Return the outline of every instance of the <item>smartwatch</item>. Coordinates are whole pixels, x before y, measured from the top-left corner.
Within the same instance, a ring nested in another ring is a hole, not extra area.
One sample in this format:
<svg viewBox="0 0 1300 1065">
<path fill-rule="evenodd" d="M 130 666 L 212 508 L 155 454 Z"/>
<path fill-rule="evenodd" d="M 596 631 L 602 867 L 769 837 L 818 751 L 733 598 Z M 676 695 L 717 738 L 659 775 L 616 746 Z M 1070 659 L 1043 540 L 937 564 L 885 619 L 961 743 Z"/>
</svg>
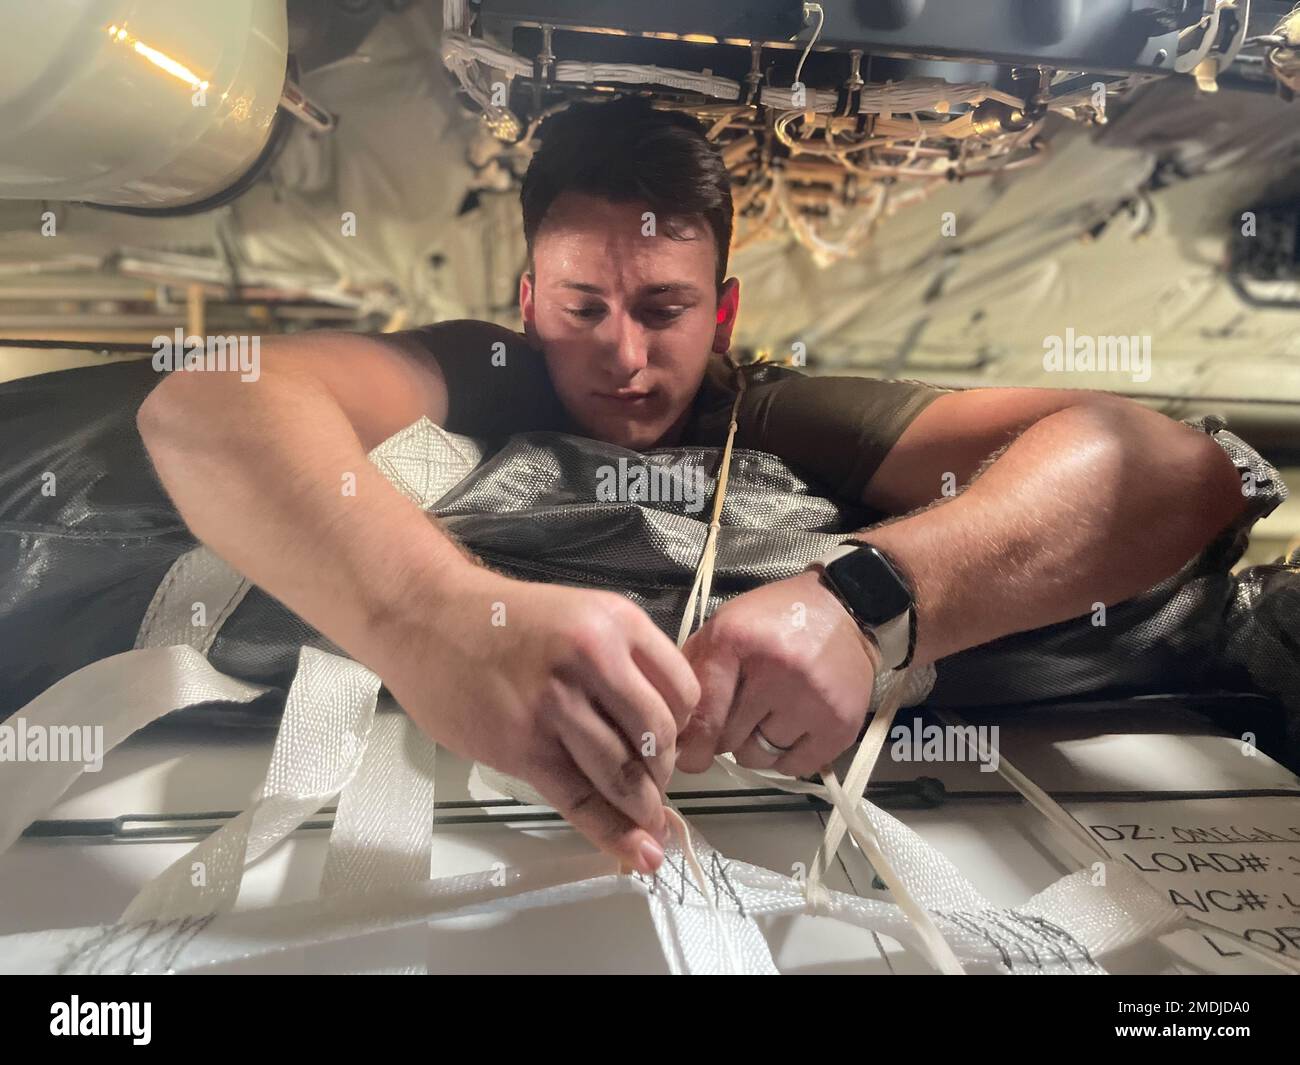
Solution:
<svg viewBox="0 0 1300 1065">
<path fill-rule="evenodd" d="M 907 666 L 913 657 L 916 640 L 915 602 L 912 592 L 901 572 L 880 549 L 864 541 L 848 540 L 812 564 L 824 583 L 850 614 L 863 632 L 880 649 L 883 668 L 898 669 Z"/>
</svg>

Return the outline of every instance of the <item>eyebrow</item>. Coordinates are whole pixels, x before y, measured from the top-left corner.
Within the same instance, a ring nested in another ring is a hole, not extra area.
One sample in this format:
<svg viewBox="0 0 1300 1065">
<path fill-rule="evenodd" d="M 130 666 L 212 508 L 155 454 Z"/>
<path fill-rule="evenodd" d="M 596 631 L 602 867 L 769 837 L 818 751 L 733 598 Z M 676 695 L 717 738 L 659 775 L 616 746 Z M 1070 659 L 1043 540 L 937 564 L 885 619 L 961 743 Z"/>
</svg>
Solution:
<svg viewBox="0 0 1300 1065">
<path fill-rule="evenodd" d="M 698 287 L 688 282 L 663 282 L 644 286 L 639 290 L 638 295 L 662 295 L 697 296 L 701 293 Z M 560 287 L 590 294 L 603 296 L 607 293 L 602 286 L 573 280 L 565 280 L 560 283 Z"/>
</svg>

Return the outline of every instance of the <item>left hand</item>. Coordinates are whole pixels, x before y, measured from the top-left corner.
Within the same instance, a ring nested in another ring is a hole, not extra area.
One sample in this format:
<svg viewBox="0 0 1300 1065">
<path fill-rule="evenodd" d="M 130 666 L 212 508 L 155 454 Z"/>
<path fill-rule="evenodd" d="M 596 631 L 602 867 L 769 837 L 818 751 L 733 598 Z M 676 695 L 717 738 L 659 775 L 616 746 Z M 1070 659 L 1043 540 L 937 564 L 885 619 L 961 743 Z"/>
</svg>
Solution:
<svg viewBox="0 0 1300 1065">
<path fill-rule="evenodd" d="M 701 700 L 679 739 L 678 767 L 689 772 L 703 772 L 717 754 L 732 752 L 740 766 L 774 770 L 790 776 L 809 775 L 832 761 L 858 738 L 870 703 L 878 657 L 848 612 L 812 571 L 752 590 L 723 605 L 682 647 L 701 684 Z M 764 750 L 756 740 L 758 728 L 770 744 L 789 750 L 776 756 Z"/>
</svg>

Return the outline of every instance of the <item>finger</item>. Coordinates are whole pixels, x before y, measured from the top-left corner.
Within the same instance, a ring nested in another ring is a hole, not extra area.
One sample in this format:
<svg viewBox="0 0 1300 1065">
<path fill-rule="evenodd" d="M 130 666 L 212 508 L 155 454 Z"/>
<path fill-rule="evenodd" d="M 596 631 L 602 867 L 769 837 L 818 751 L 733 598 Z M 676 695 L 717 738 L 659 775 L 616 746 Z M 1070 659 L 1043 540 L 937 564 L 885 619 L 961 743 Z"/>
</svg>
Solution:
<svg viewBox="0 0 1300 1065">
<path fill-rule="evenodd" d="M 761 667 L 755 669 L 750 666 L 741 672 L 729 712 L 715 745 L 714 755 L 737 751 L 751 736 L 758 723 L 769 716 L 774 701 L 772 690 L 764 687 Z"/>
<path fill-rule="evenodd" d="M 657 839 L 667 839 L 667 826 L 660 787 L 654 780 L 645 761 L 638 752 L 630 747 L 612 723 L 588 703 L 584 708 L 573 710 L 558 737 L 576 765 L 607 802 Z"/>
<path fill-rule="evenodd" d="M 809 730 L 804 715 L 795 713 L 793 708 L 807 705 L 809 693 L 798 677 L 768 661 L 758 660 L 750 663 L 745 670 L 743 690 L 739 692 L 731 711 L 731 716 L 721 738 L 719 752 L 732 751 L 739 765 L 756 769 L 771 768 L 783 754 L 768 752 L 758 741 L 758 728 L 771 744 L 790 749 Z"/>
<path fill-rule="evenodd" d="M 685 730 L 679 735 L 677 766 L 688 772 L 704 772 L 711 763 L 740 682 L 741 666 L 739 658 L 721 645 L 709 642 L 706 637 L 693 644 L 688 640 L 688 656 L 699 679 L 701 694 L 699 702 Z"/>
<path fill-rule="evenodd" d="M 595 672 L 583 679 L 587 690 L 632 749 L 643 761 L 660 791 L 666 788 L 674 767 L 677 739 L 677 724 L 667 705 L 658 692 L 629 659 L 614 677 L 607 677 Z"/>
<path fill-rule="evenodd" d="M 631 635 L 634 662 L 664 700 L 679 729 L 685 724 L 698 703 L 700 696 L 700 685 L 685 655 L 646 617 L 643 623 L 637 625 Z"/>
<path fill-rule="evenodd" d="M 642 873 L 652 875 L 663 862 L 663 848 L 652 836 L 607 802 L 566 751 L 559 746 L 531 781 L 545 800 L 597 848 Z"/>
<path fill-rule="evenodd" d="M 807 734 L 792 746 L 791 750 L 777 759 L 773 767 L 777 771 L 790 776 L 806 776 L 817 772 L 831 763 L 852 744 L 856 736 L 852 731 L 839 728 L 815 730 Z"/>
<path fill-rule="evenodd" d="M 858 694 L 854 713 L 847 715 L 821 700 L 810 689 L 789 702 L 789 706 L 799 706 L 807 711 L 798 718 L 804 723 L 805 736 L 792 745 L 764 730 L 772 742 L 793 748 L 773 765 L 777 771 L 795 776 L 804 776 L 817 772 L 834 761 L 856 741 L 871 698 L 871 689 L 869 685 L 865 691 Z M 781 720 L 773 728 L 785 728 L 785 736 L 800 730 L 783 712 L 777 715 Z"/>
<path fill-rule="evenodd" d="M 776 769 L 787 753 L 780 750 L 774 754 L 765 749 L 759 742 L 759 729 L 768 742 L 791 753 L 797 750 L 807 734 L 801 724 L 791 720 L 790 716 L 772 713 L 761 720 L 733 753 L 738 764 L 750 769 Z"/>
</svg>

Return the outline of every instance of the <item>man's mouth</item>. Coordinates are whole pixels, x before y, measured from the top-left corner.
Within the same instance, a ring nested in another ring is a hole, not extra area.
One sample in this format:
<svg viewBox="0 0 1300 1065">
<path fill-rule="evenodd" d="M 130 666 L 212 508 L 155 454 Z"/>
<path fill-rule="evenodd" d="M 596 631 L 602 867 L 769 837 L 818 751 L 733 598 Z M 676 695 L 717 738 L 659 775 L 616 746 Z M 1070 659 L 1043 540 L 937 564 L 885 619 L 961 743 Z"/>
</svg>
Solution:
<svg viewBox="0 0 1300 1065">
<path fill-rule="evenodd" d="M 619 390 L 605 393 L 598 392 L 592 394 L 598 399 L 610 404 L 627 407 L 635 407 L 646 404 L 654 393 L 650 391 L 632 390 Z"/>
</svg>

